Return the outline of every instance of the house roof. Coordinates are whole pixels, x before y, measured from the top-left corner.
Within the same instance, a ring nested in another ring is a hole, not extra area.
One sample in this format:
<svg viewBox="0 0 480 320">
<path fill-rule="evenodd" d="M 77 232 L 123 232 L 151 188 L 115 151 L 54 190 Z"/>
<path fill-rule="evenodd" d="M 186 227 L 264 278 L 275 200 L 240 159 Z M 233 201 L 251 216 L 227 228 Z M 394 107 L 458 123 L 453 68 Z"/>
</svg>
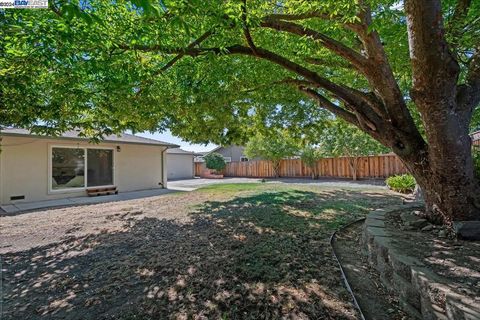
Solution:
<svg viewBox="0 0 480 320">
<path fill-rule="evenodd" d="M 215 152 L 222 148 L 224 148 L 224 146 L 220 146 L 216 147 L 213 149 L 207 152 L 205 152 L 205 155 Z"/>
<path fill-rule="evenodd" d="M 153 145 L 161 146 L 165 146 L 168 148 L 178 148 L 179 146 L 174 144 L 153 139 L 136 136 L 132 134 L 123 133 L 118 135 L 112 135 L 104 136 L 103 142 L 123 143 L 130 144 Z M 64 139 L 77 140 L 82 140 L 87 141 L 90 139 L 83 137 L 79 136 L 80 131 L 76 130 L 72 130 L 64 132 L 59 136 L 51 136 L 36 134 L 31 133 L 28 129 L 14 128 L 3 128 L 0 132 L 0 136 L 32 136 L 42 138 Z"/>
<path fill-rule="evenodd" d="M 183 154 L 194 155 L 195 153 L 193 152 L 184 150 L 180 148 L 170 148 L 172 149 L 168 149 L 167 152 L 169 154 Z"/>
<path fill-rule="evenodd" d="M 480 140 L 480 131 L 476 131 L 476 132 L 471 133 L 472 139 L 474 141 Z"/>
</svg>

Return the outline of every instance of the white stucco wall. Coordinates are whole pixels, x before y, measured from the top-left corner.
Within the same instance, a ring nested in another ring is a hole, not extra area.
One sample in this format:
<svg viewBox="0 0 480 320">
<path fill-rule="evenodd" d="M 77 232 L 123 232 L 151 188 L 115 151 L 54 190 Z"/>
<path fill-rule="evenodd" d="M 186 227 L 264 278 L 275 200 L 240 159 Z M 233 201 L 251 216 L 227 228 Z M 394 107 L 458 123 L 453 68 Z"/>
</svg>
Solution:
<svg viewBox="0 0 480 320">
<path fill-rule="evenodd" d="M 167 164 L 168 180 L 183 179 L 190 179 L 194 177 L 194 171 L 193 154 L 173 154 L 167 152 Z"/>
<path fill-rule="evenodd" d="M 84 190 L 66 192 L 62 190 L 49 191 L 49 182 L 50 150 L 52 146 L 87 147 L 102 147 L 114 149 L 114 183 L 118 188 L 118 192 L 159 188 L 166 187 L 166 175 L 161 171 L 166 169 L 162 162 L 162 153 L 165 157 L 165 147 L 153 145 L 146 145 L 119 143 L 109 143 L 91 144 L 87 142 L 63 139 L 50 139 L 31 137 L 21 137 L 3 136 L 1 143 L 0 164 L 0 203 L 5 204 L 19 202 L 26 202 L 80 196 L 86 195 Z M 11 201 L 9 197 L 25 195 L 25 200 Z M 120 153 L 115 149 L 120 145 Z"/>
</svg>

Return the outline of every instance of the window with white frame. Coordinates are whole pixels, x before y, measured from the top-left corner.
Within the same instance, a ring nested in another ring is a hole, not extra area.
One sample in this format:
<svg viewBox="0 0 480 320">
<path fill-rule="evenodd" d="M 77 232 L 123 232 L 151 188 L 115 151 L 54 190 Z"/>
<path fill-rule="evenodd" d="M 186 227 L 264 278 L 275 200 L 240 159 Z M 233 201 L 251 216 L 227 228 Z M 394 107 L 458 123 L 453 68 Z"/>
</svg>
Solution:
<svg viewBox="0 0 480 320">
<path fill-rule="evenodd" d="M 104 186 L 113 185 L 113 149 L 87 148 L 53 147 L 51 151 L 51 189 L 56 190 L 91 187 Z"/>
<path fill-rule="evenodd" d="M 228 163 L 232 161 L 231 158 L 232 157 L 223 157 L 225 162 Z"/>
<path fill-rule="evenodd" d="M 240 159 L 241 162 L 245 162 L 249 161 L 248 157 L 242 156 Z"/>
</svg>

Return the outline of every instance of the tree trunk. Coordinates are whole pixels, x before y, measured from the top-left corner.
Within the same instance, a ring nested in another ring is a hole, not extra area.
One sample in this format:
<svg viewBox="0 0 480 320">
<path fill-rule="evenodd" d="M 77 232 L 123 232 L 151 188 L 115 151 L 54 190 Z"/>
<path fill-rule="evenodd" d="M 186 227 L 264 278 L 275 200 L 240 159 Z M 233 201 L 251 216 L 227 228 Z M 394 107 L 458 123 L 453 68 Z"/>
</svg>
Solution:
<svg viewBox="0 0 480 320">
<path fill-rule="evenodd" d="M 351 169 L 352 174 L 352 178 L 355 182 L 357 180 L 357 176 L 358 158 L 356 157 L 349 157 L 348 161 Z"/>
<path fill-rule="evenodd" d="M 280 161 L 278 161 L 274 160 L 273 162 L 272 160 L 272 164 L 275 178 L 279 178 L 280 177 L 279 173 L 280 165 Z"/>
<path fill-rule="evenodd" d="M 451 225 L 456 221 L 480 221 L 480 184 L 474 174 L 471 150 L 471 139 L 468 133 L 472 110 L 478 103 L 478 83 L 476 62 L 471 65 L 467 83 L 461 86 L 458 85 L 460 70 L 459 65 L 449 48 L 443 24 L 441 2 L 437 0 L 422 1 L 406 0 L 404 4 L 406 15 L 413 83 L 410 95 L 422 117 L 428 144 L 423 147 L 409 146 L 412 151 L 399 154 L 424 191 L 427 216 L 433 221 Z"/>
<path fill-rule="evenodd" d="M 309 166 L 310 170 L 311 170 L 311 174 L 312 180 L 317 179 L 318 174 L 317 173 L 316 165 L 312 165 L 314 166 Z"/>
<path fill-rule="evenodd" d="M 468 134 L 450 136 L 451 129 L 443 131 L 435 129 L 435 133 L 431 132 L 426 134 L 436 136 L 429 139 L 430 143 L 427 152 L 426 150 L 414 153 L 409 156 L 400 155 L 405 164 L 416 179 L 423 192 L 426 205 L 427 216 L 432 222 L 450 225 L 456 221 L 480 221 L 480 184 L 474 174 L 471 152 L 471 145 Z"/>
</svg>

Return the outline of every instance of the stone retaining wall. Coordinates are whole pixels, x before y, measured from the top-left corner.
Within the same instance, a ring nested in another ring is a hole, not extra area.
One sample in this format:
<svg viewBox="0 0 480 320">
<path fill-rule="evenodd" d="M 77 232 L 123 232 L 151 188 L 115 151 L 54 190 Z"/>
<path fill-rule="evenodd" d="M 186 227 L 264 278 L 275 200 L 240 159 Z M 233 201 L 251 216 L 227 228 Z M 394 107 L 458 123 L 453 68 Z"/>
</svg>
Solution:
<svg viewBox="0 0 480 320">
<path fill-rule="evenodd" d="M 407 251 L 398 249 L 399 235 L 403 232 L 385 228 L 385 216 L 389 213 L 401 210 L 412 210 L 417 209 L 418 205 L 392 207 L 387 210 L 377 210 L 370 213 L 366 218 L 362 240 L 368 254 L 368 260 L 380 273 L 381 279 L 388 289 L 394 292 L 399 298 L 401 304 L 406 312 L 416 319 L 476 320 L 480 319 L 480 302 L 461 294 L 460 290 L 455 290 L 458 286 L 432 272 L 422 261 L 408 255 Z M 404 234 L 401 241 L 405 241 Z M 411 243 L 412 248 L 416 243 Z"/>
</svg>

